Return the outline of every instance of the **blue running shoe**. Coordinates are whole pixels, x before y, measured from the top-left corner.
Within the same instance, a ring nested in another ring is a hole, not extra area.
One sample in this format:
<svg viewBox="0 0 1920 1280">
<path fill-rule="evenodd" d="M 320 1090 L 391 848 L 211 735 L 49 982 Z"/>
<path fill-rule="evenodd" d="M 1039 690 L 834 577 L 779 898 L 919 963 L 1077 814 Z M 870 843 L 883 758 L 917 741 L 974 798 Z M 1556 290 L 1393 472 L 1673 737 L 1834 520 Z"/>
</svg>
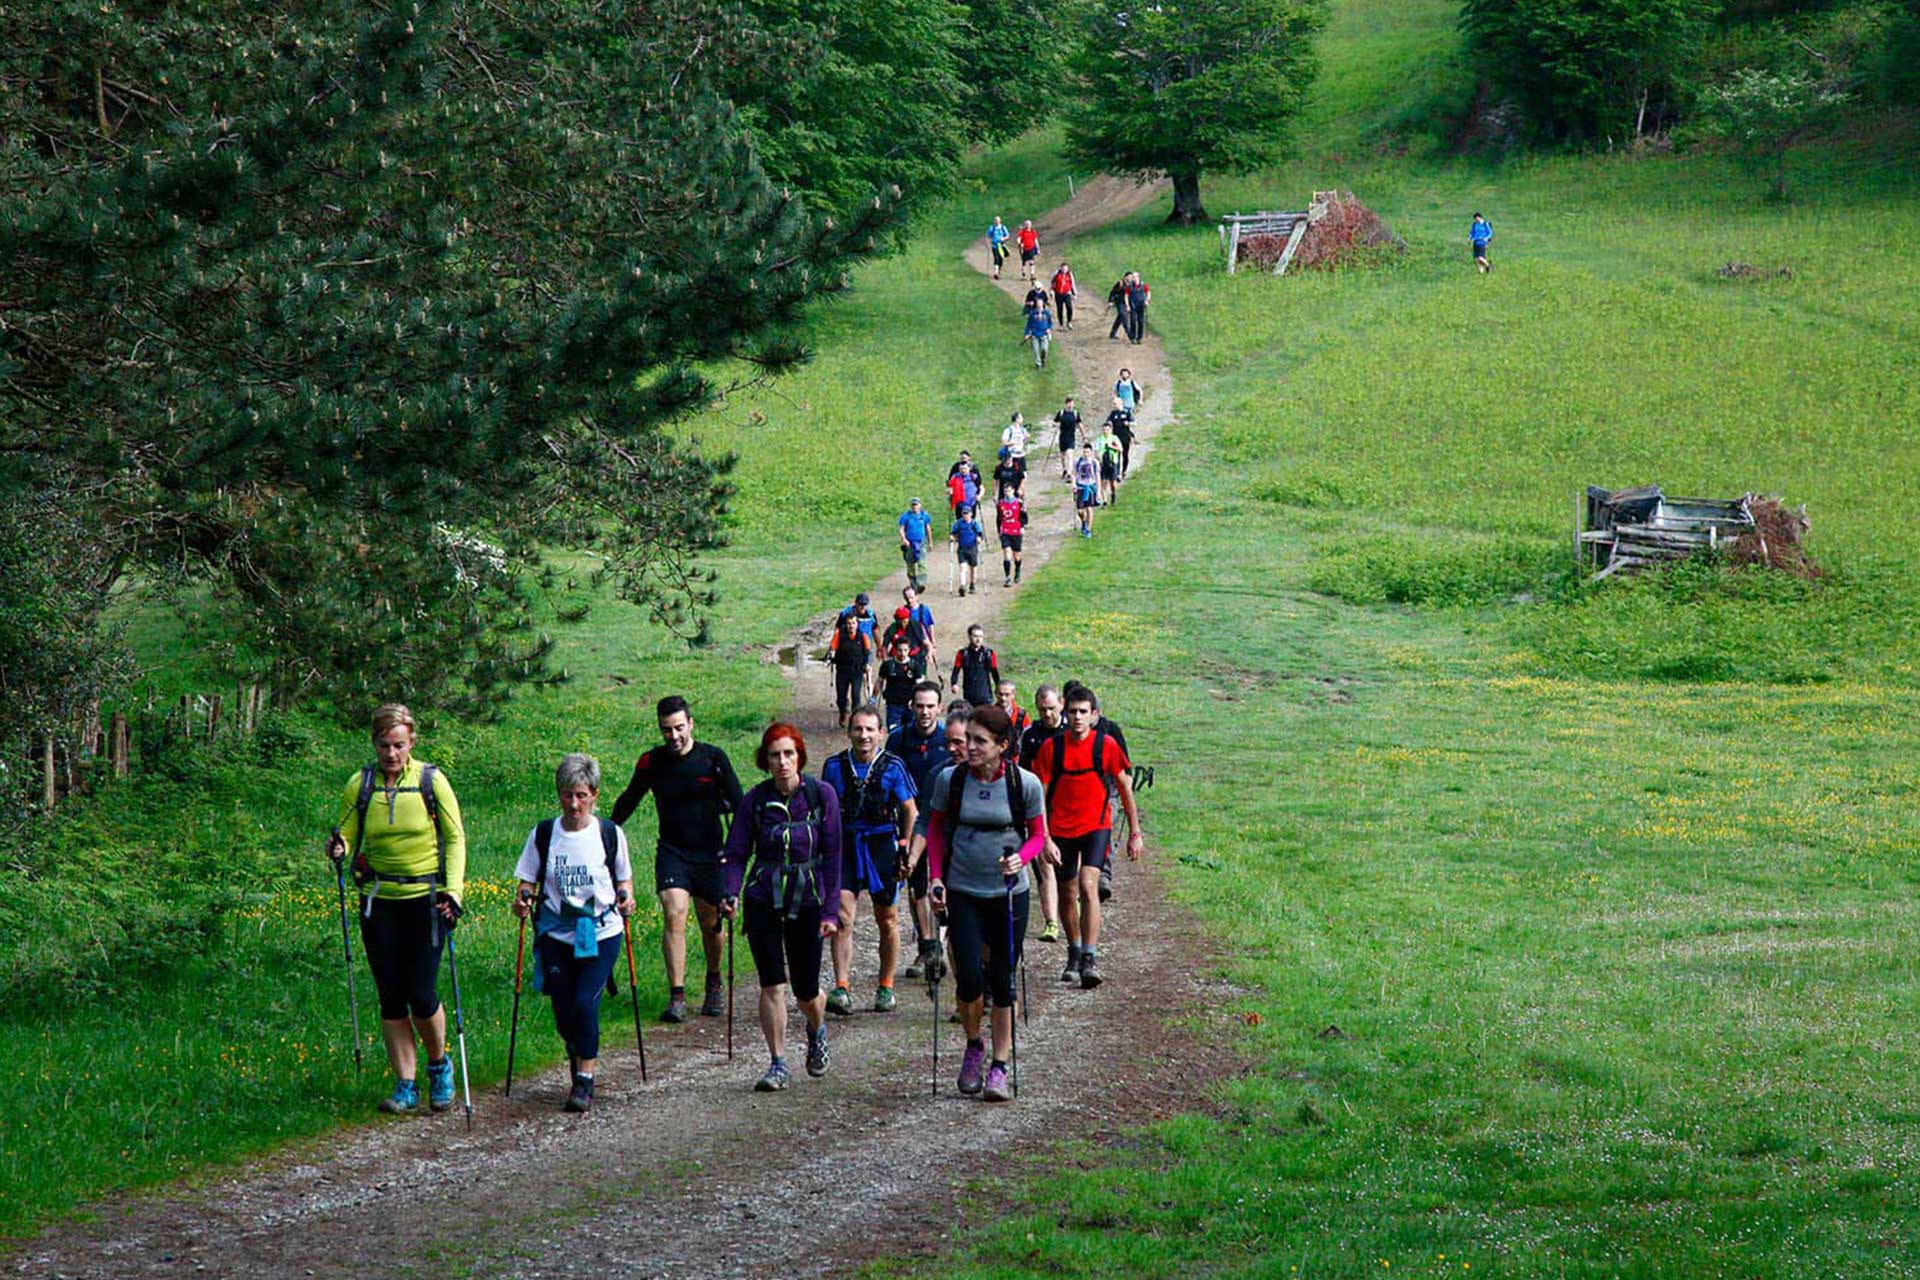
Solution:
<svg viewBox="0 0 1920 1280">
<path fill-rule="evenodd" d="M 390 1114 L 411 1114 L 417 1110 L 419 1103 L 419 1094 L 416 1082 L 410 1079 L 397 1079 L 391 1096 L 379 1102 L 379 1109 Z"/>
<path fill-rule="evenodd" d="M 435 1112 L 441 1112 L 453 1107 L 455 1093 L 454 1070 L 449 1056 L 437 1062 L 430 1061 L 427 1065 L 430 1107 Z"/>
</svg>

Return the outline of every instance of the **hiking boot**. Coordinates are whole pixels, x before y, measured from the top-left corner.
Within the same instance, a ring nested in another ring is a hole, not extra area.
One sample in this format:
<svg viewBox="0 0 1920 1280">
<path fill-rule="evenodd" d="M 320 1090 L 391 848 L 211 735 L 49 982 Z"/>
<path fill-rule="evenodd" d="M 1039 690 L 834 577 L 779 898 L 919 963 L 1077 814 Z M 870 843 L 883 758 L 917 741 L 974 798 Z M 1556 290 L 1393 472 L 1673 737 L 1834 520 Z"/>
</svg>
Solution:
<svg viewBox="0 0 1920 1280">
<path fill-rule="evenodd" d="M 1039 941 L 1045 943 L 1057 942 L 1061 937 L 1058 921 L 1048 920 L 1038 936 Z"/>
<path fill-rule="evenodd" d="M 685 997 L 671 997 L 668 1004 L 661 1014 L 660 1019 L 663 1023 L 672 1024 L 682 1023 L 686 1020 L 688 1008 Z"/>
<path fill-rule="evenodd" d="M 916 953 L 915 957 L 911 960 L 902 972 L 902 976 L 909 980 L 916 980 L 921 978 L 923 973 L 923 966 L 927 953 L 923 945 Z"/>
<path fill-rule="evenodd" d="M 979 1094 L 982 1089 L 982 1067 L 985 1060 L 984 1042 L 970 1041 L 966 1046 L 957 1080 L 957 1086 L 960 1093 L 970 1096 Z"/>
<path fill-rule="evenodd" d="M 892 987 L 883 986 L 876 989 L 873 1006 L 873 1011 L 881 1013 L 889 1013 L 895 1010 L 897 1003 L 897 998 Z"/>
<path fill-rule="evenodd" d="M 384 1112 L 398 1115 L 415 1113 L 419 1104 L 419 1092 L 415 1080 L 397 1079 L 392 1094 L 379 1103 L 379 1109 Z"/>
<path fill-rule="evenodd" d="M 774 1059 L 766 1071 L 753 1086 L 756 1092 L 772 1092 L 784 1090 L 788 1085 L 790 1078 L 790 1072 L 782 1060 Z"/>
<path fill-rule="evenodd" d="M 1104 904 L 1113 897 L 1111 865 L 1101 867 L 1099 881 L 1099 901 Z"/>
<path fill-rule="evenodd" d="M 454 1076 L 453 1065 L 450 1058 L 444 1058 L 437 1063 L 429 1061 L 427 1067 L 431 1111 L 440 1112 L 450 1109 L 454 1102 Z"/>
<path fill-rule="evenodd" d="M 1077 983 L 1081 981 L 1080 974 L 1083 959 L 1082 952 L 1070 946 L 1068 957 L 1060 979 L 1062 983 Z"/>
<path fill-rule="evenodd" d="M 830 1059 L 827 1028 L 824 1024 L 809 1031 L 806 1061 L 806 1069 L 809 1075 L 817 1078 L 825 1075 L 829 1069 Z"/>
<path fill-rule="evenodd" d="M 1006 1102 L 1012 1099 L 1008 1071 L 1006 1067 L 997 1063 L 990 1066 L 986 1074 L 982 1096 L 986 1102 Z"/>
<path fill-rule="evenodd" d="M 725 1010 L 726 988 L 719 974 L 708 974 L 706 980 L 703 1003 L 700 1010 L 701 1015 L 707 1017 L 715 1017 L 724 1016 Z"/>
<path fill-rule="evenodd" d="M 571 1090 L 563 1106 L 563 1111 L 571 1113 L 585 1113 L 591 1108 L 593 1098 L 594 1084 L 592 1077 L 576 1074 L 573 1079 Z"/>
<path fill-rule="evenodd" d="M 836 986 L 826 1000 L 826 1012 L 841 1016 L 851 1016 L 855 1010 L 849 988 L 842 986 Z"/>
<path fill-rule="evenodd" d="M 1094 957 L 1083 957 L 1080 972 L 1080 982 L 1082 989 L 1090 990 L 1098 987 L 1103 980 Z"/>
<path fill-rule="evenodd" d="M 1013 578 L 1011 574 L 1007 574 L 1004 579 L 1003 586 L 1010 588 L 1013 584 Z"/>
</svg>

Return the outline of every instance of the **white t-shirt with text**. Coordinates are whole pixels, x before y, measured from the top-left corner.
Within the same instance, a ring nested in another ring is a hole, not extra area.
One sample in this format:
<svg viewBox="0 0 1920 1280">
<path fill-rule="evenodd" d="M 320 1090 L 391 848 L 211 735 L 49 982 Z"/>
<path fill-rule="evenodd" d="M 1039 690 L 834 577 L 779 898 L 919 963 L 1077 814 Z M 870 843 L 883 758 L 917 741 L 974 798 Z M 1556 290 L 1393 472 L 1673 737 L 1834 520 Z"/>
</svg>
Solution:
<svg viewBox="0 0 1920 1280">
<path fill-rule="evenodd" d="M 561 917 L 565 903 L 577 908 L 591 906 L 596 915 L 605 914 L 596 931 L 601 942 L 622 932 L 623 924 L 614 908 L 616 900 L 616 883 L 633 879 L 625 830 L 615 827 L 618 842 L 613 877 L 609 876 L 597 817 L 579 831 L 567 831 L 563 820 L 556 817 L 549 852 L 542 921 L 548 935 L 571 941 L 573 931 Z M 535 882 L 539 875 L 539 855 L 536 840 L 537 829 L 530 831 L 515 869 L 517 881 Z"/>
</svg>

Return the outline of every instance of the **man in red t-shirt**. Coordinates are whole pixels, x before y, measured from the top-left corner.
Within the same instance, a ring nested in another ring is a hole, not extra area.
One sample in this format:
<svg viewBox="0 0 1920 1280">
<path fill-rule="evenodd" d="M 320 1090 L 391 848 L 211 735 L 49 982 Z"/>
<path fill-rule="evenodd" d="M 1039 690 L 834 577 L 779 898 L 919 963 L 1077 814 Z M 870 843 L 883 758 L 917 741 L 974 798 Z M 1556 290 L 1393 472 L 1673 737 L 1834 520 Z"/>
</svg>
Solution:
<svg viewBox="0 0 1920 1280">
<path fill-rule="evenodd" d="M 1039 243 L 1039 237 L 1030 220 L 1025 220 L 1015 236 L 1021 259 L 1021 278 L 1037 282 L 1037 262 Z"/>
<path fill-rule="evenodd" d="M 1116 790 L 1129 824 L 1128 858 L 1135 861 L 1146 851 L 1133 789 L 1130 760 L 1121 744 L 1097 726 L 1098 704 L 1091 690 L 1075 685 L 1066 697 L 1064 730 L 1040 744 L 1031 767 L 1046 789 L 1049 854 L 1057 863 L 1060 918 L 1068 939 L 1068 961 L 1061 979 L 1091 990 L 1103 981 L 1097 966 L 1097 947 L 1101 925 L 1100 870 L 1109 860 L 1112 834 L 1108 784 Z"/>
</svg>

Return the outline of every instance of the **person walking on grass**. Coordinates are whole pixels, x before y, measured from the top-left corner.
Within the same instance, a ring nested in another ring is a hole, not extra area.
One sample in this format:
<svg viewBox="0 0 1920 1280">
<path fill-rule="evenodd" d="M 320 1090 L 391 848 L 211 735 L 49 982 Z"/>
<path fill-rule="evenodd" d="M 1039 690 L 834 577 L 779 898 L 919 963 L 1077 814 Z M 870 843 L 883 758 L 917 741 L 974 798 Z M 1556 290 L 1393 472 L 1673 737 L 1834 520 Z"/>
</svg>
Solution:
<svg viewBox="0 0 1920 1280">
<path fill-rule="evenodd" d="M 1490 274 L 1490 244 L 1494 233 L 1491 224 L 1481 212 L 1475 212 L 1470 226 L 1469 235 L 1474 264 L 1480 274 Z"/>
<path fill-rule="evenodd" d="M 1130 753 L 1126 737 L 1121 725 L 1101 709 L 1096 700 L 1094 727 L 1116 741 L 1123 752 Z M 1113 862 L 1110 857 L 1100 870 L 1099 900 L 1103 905 L 1113 897 Z M 1110 780 L 1108 790 L 1109 794 L 1108 807 L 1110 822 L 1115 812 L 1118 801 L 1117 788 Z M 1077 681 L 1069 680 L 1064 686 L 1062 692 L 1065 699 L 1072 699 L 1077 692 L 1086 688 Z"/>
<path fill-rule="evenodd" d="M 1080 536 L 1090 539 L 1093 535 L 1093 508 L 1098 505 L 1100 472 L 1091 441 L 1082 443 L 1080 451 L 1073 461 L 1071 478 Z"/>
<path fill-rule="evenodd" d="M 1136 861 L 1146 850 L 1131 780 L 1131 763 L 1118 741 L 1097 726 L 1097 700 L 1086 686 L 1071 685 L 1064 696 L 1065 728 L 1044 741 L 1034 753 L 1034 772 L 1045 787 L 1052 842 L 1049 851 L 1058 865 L 1059 913 L 1068 938 L 1068 959 L 1061 979 L 1091 990 L 1104 980 L 1096 961 L 1101 929 L 1100 868 L 1110 860 L 1112 828 L 1108 788 L 1115 788 L 1129 825 L 1127 857 Z"/>
<path fill-rule="evenodd" d="M 1096 443 L 1096 451 L 1099 463 L 1101 505 L 1112 506 L 1116 499 L 1122 446 L 1119 437 L 1112 428 L 1110 417 L 1107 427 Z"/>
<path fill-rule="evenodd" d="M 927 845 L 935 909 L 945 908 L 954 960 L 955 992 L 966 1041 L 957 1083 L 961 1093 L 995 1103 L 1012 1100 L 1008 1069 L 1015 1011 L 1014 980 L 1026 931 L 1031 891 L 1028 867 L 1047 847 L 1045 800 L 1040 780 L 1017 765 L 1011 753 L 1012 726 L 1005 711 L 992 706 L 975 709 L 966 728 L 965 765 L 939 774 L 930 797 Z M 982 1033 L 987 996 L 991 998 L 991 1055 Z"/>
<path fill-rule="evenodd" d="M 1053 420 L 1057 435 L 1057 447 L 1061 471 L 1061 479 L 1070 479 L 1070 465 L 1082 420 L 1075 406 L 1075 397 L 1067 396 L 1062 409 L 1054 415 Z"/>
<path fill-rule="evenodd" d="M 1046 368 L 1050 345 L 1053 322 L 1048 311 L 1043 308 L 1027 313 L 1022 341 L 1030 345 L 1033 353 L 1035 369 Z"/>
<path fill-rule="evenodd" d="M 599 1005 L 618 957 L 635 904 L 631 859 L 625 833 L 616 822 L 595 816 L 602 772 L 594 757 L 573 752 L 562 759 L 554 775 L 560 814 L 537 823 L 526 839 L 514 871 L 517 887 L 513 913 L 522 920 L 533 918 L 540 986 L 552 1003 L 556 1027 L 569 1055 L 571 1086 L 563 1110 L 584 1113 L 592 1106 L 600 1040 Z"/>
<path fill-rule="evenodd" d="M 1110 287 L 1107 297 L 1107 305 L 1116 313 L 1109 334 L 1109 340 L 1115 340 L 1120 332 L 1124 329 L 1131 333 L 1128 311 L 1129 305 L 1129 296 L 1128 292 L 1129 276 L 1124 274 Z"/>
<path fill-rule="evenodd" d="M 1003 563 L 1004 586 L 1011 587 L 1020 581 L 1024 530 L 1029 518 L 1022 490 L 1017 488 L 1002 488 L 996 504 L 996 522 Z"/>
<path fill-rule="evenodd" d="M 828 1013 L 850 1017 L 854 1011 L 850 985 L 854 925 L 857 921 L 859 894 L 869 894 L 878 933 L 878 972 L 872 1010 L 891 1013 L 897 1004 L 893 987 L 899 952 L 897 900 L 916 811 L 916 788 L 903 762 L 884 751 L 885 732 L 878 712 L 870 706 L 855 710 L 848 725 L 849 748 L 826 761 L 821 780 L 835 791 L 840 803 L 843 846 L 839 906 L 840 929 L 830 946 L 835 984 L 825 1003 Z"/>
<path fill-rule="evenodd" d="M 1138 344 L 1143 340 L 1148 307 L 1151 300 L 1151 292 L 1138 273 L 1129 273 L 1127 290 L 1128 302 L 1128 336 L 1131 343 Z"/>
<path fill-rule="evenodd" d="M 1015 235 L 1015 240 L 1019 250 L 1021 278 L 1037 282 L 1037 261 L 1040 241 L 1037 231 L 1030 220 L 1024 220 L 1020 229 Z"/>
<path fill-rule="evenodd" d="M 834 670 L 835 697 L 840 726 L 844 727 L 853 708 L 866 702 L 870 695 L 870 683 L 874 667 L 875 642 L 871 635 L 862 631 L 855 617 L 843 614 L 840 627 L 836 630 L 829 647 L 829 658 Z"/>
<path fill-rule="evenodd" d="M 886 751 L 902 762 L 913 782 L 918 799 L 930 794 L 933 777 L 950 762 L 941 715 L 941 690 L 936 682 L 923 680 L 912 691 L 909 721 L 888 733 Z M 903 974 L 910 980 L 922 977 L 930 960 L 937 966 L 931 977 L 937 981 L 944 969 L 941 949 L 928 904 L 929 881 L 923 855 L 925 811 L 921 804 L 916 816 L 915 829 L 917 836 L 909 849 L 908 885 L 918 946 L 916 955 Z"/>
<path fill-rule="evenodd" d="M 1118 472 L 1118 480 L 1124 484 L 1129 472 L 1131 447 L 1135 437 L 1134 426 L 1134 418 L 1132 414 L 1124 413 L 1115 417 L 1111 415 L 1108 422 L 1109 433 L 1118 439 L 1120 446 L 1120 454 Z"/>
<path fill-rule="evenodd" d="M 994 691 L 1000 678 L 996 652 L 984 643 L 984 630 L 978 623 L 968 627 L 968 643 L 956 652 L 949 687 L 959 693 L 969 705 L 976 707 L 986 706 L 994 703 Z"/>
<path fill-rule="evenodd" d="M 1113 390 L 1116 401 L 1130 418 L 1136 414 L 1144 398 L 1143 393 L 1128 367 L 1122 367 L 1118 372 Z"/>
<path fill-rule="evenodd" d="M 1033 717 L 1018 740 L 1017 749 L 1018 764 L 1031 771 L 1033 758 L 1041 744 L 1064 727 L 1064 703 L 1061 690 L 1050 684 L 1042 684 L 1035 690 Z M 1056 870 L 1051 860 L 1043 857 L 1034 864 L 1044 924 L 1039 940 L 1046 943 L 1058 942 L 1060 938 L 1058 893 L 1056 885 Z"/>
<path fill-rule="evenodd" d="M 965 596 L 971 590 L 977 593 L 977 570 L 981 542 L 984 532 L 974 507 L 968 505 L 951 525 L 950 532 L 959 566 L 958 595 Z"/>
<path fill-rule="evenodd" d="M 667 1024 L 686 1020 L 686 949 L 689 914 L 697 921 L 706 965 L 701 1016 L 718 1017 L 725 1013 L 725 989 L 721 976 L 721 926 L 717 908 L 722 895 L 719 854 L 725 838 L 722 822 L 735 811 L 743 792 L 728 755 L 719 747 L 696 741 L 689 706 L 684 697 L 671 695 L 658 700 L 656 716 L 662 745 L 639 756 L 628 784 L 613 804 L 612 821 L 624 827 L 648 793 L 654 796 L 658 825 L 654 880 L 663 920 L 661 946 L 669 987 L 668 1005 L 660 1017 Z"/>
<path fill-rule="evenodd" d="M 1073 326 L 1076 285 L 1069 265 L 1063 261 L 1052 277 L 1051 283 L 1056 321 L 1066 329 L 1071 330 Z"/>
<path fill-rule="evenodd" d="M 928 543 L 932 522 L 930 515 L 924 510 L 920 498 L 910 499 L 909 507 L 899 518 L 897 522 L 901 544 L 901 551 L 910 584 L 918 588 L 925 586 Z"/>
<path fill-rule="evenodd" d="M 416 1112 L 420 1101 L 416 1075 L 419 1049 L 426 1050 L 430 1109 L 446 1111 L 454 1102 L 454 1069 L 447 1051 L 446 1016 L 438 994 L 437 979 L 443 946 L 463 913 L 467 847 L 460 807 L 450 782 L 439 768 L 413 758 L 417 722 L 406 705 L 386 703 L 373 712 L 370 735 L 376 759 L 349 777 L 326 853 L 336 863 L 348 858 L 358 892 L 362 946 L 378 990 L 383 1041 L 396 1082 L 379 1109 L 396 1115 Z"/>
<path fill-rule="evenodd" d="M 1004 225 L 999 215 L 994 216 L 986 234 L 989 244 L 993 279 L 1000 280 L 1002 265 L 1009 255 L 1007 244 L 1011 234 L 1008 228 Z"/>
<path fill-rule="evenodd" d="M 814 1078 L 827 1074 L 829 1058 L 824 1002 L 819 983 L 823 943 L 838 932 L 842 841 L 839 800 L 832 788 L 805 774 L 806 744 L 799 728 L 779 721 L 763 732 L 754 760 L 769 776 L 746 793 L 735 813 L 724 854 L 725 892 L 720 911 L 727 919 L 740 912 L 760 985 L 759 1016 L 771 1061 L 753 1088 L 764 1093 L 786 1089 L 791 1077 L 784 1055 L 787 1023 L 786 999 L 789 985 L 808 1027 L 806 1070 Z"/>
</svg>

